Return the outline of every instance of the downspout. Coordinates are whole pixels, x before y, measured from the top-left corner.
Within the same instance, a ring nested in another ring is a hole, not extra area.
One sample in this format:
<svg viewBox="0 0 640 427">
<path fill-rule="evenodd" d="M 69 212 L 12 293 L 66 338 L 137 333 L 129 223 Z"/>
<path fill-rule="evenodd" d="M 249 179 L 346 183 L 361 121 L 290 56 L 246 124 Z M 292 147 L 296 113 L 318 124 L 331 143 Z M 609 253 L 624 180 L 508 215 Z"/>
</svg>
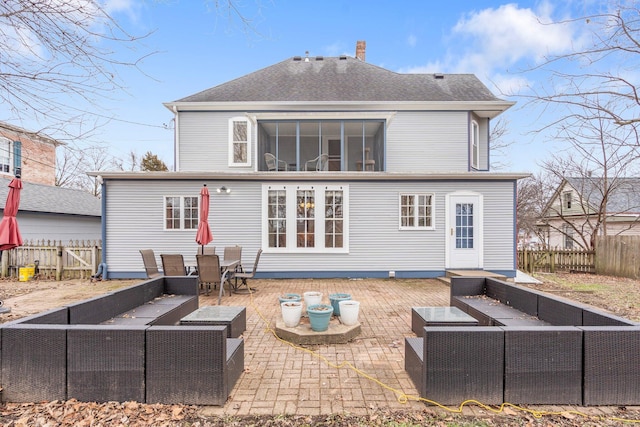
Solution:
<svg viewBox="0 0 640 427">
<path fill-rule="evenodd" d="M 102 275 L 104 280 L 108 279 L 108 270 L 106 262 L 107 251 L 106 248 L 107 244 L 106 235 L 107 237 L 106 228 L 106 197 L 107 199 L 106 184 L 100 174 L 95 178 L 100 181 L 101 189 L 101 227 L 102 245 L 101 264 L 98 270 L 102 269 Z"/>
<path fill-rule="evenodd" d="M 178 148 L 179 144 L 179 136 L 178 132 L 179 122 L 178 110 L 175 104 L 172 108 L 174 115 L 174 171 L 177 172 L 179 163 L 179 152 Z"/>
</svg>

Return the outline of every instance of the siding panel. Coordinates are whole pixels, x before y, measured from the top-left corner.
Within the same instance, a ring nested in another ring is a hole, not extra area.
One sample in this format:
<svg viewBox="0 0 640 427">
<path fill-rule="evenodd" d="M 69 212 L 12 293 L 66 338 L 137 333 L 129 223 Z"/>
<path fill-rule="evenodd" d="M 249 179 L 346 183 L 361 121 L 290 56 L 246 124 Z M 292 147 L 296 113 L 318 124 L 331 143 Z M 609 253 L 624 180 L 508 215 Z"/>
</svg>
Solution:
<svg viewBox="0 0 640 427">
<path fill-rule="evenodd" d="M 396 271 L 444 271 L 445 249 L 445 195 L 453 191 L 475 191 L 484 194 L 484 257 L 486 269 L 513 270 L 513 182 L 485 182 L 423 181 L 407 182 L 358 182 L 344 183 L 349 186 L 350 231 L 350 250 L 348 254 L 300 253 L 263 253 L 260 264 L 260 272 L 324 272 L 347 271 L 379 272 Z M 163 231 L 163 195 L 198 196 L 203 181 L 109 181 L 108 183 L 107 242 L 107 262 L 110 272 L 143 273 L 143 267 L 139 249 L 152 247 L 159 259 L 159 253 L 183 253 L 187 262 L 193 262 L 197 247 L 195 240 L 196 230 Z M 261 243 L 262 199 L 262 185 L 258 182 L 207 182 L 211 193 L 209 222 L 215 239 L 210 245 L 218 248 L 236 244 L 243 246 L 243 264 L 250 266 Z M 399 192 L 435 193 L 435 230 L 399 230 Z M 232 189 L 231 194 L 216 194 L 215 189 L 223 184 Z"/>
<path fill-rule="evenodd" d="M 441 172 L 460 171 L 464 172 L 468 170 L 468 112 L 398 112 L 388 127 L 387 132 L 387 171 L 396 172 Z"/>
<path fill-rule="evenodd" d="M 242 116 L 242 113 L 232 112 L 223 113 L 215 112 L 181 112 L 179 118 L 179 144 L 178 149 L 179 171 L 229 171 L 240 172 L 245 171 L 249 172 L 255 170 L 251 167 L 237 167 L 229 168 L 228 163 L 229 139 L 228 122 L 230 118 Z M 255 127 L 252 127 L 253 131 L 251 150 L 251 155 L 255 157 Z M 252 165 L 256 163 L 252 160 Z"/>
</svg>

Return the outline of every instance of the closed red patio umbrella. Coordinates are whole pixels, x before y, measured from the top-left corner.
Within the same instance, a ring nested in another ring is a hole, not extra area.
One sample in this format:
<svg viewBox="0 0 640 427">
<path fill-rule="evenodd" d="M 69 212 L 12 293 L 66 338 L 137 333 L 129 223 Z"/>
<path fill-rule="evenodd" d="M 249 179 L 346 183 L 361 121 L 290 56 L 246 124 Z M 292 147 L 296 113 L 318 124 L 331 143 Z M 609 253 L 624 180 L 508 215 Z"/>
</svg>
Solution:
<svg viewBox="0 0 640 427">
<path fill-rule="evenodd" d="M 20 246 L 22 246 L 23 242 L 19 229 L 16 217 L 19 208 L 20 198 L 20 191 L 22 188 L 22 183 L 20 178 L 13 178 L 8 186 L 9 190 L 5 206 L 3 218 L 0 222 L 0 250 L 8 250 Z"/>
<path fill-rule="evenodd" d="M 199 213 L 200 215 L 198 228 L 195 241 L 202 246 L 202 253 L 204 253 L 204 246 L 211 242 L 213 238 L 208 222 L 210 195 L 206 184 L 204 184 L 200 192 L 200 202 Z"/>
</svg>

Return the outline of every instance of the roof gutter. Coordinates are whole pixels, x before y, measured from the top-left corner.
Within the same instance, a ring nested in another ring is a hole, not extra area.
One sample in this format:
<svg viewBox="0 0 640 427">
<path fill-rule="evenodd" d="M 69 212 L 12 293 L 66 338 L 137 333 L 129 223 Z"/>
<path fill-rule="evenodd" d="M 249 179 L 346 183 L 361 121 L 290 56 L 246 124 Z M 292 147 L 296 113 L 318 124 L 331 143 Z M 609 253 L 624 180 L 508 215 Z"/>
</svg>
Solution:
<svg viewBox="0 0 640 427">
<path fill-rule="evenodd" d="M 218 172 L 153 172 L 147 171 L 143 172 L 129 171 L 92 171 L 86 173 L 90 176 L 101 175 L 105 180 L 210 180 L 256 181 L 269 182 L 278 181 L 282 182 L 287 181 L 342 181 L 408 181 L 425 180 L 434 181 L 438 180 L 457 181 L 509 181 L 527 178 L 532 175 L 528 173 L 497 173 L 477 172 L 455 173 L 406 173 L 376 172 L 372 173 L 364 172 L 322 172 L 318 173 L 300 172 Z"/>
</svg>

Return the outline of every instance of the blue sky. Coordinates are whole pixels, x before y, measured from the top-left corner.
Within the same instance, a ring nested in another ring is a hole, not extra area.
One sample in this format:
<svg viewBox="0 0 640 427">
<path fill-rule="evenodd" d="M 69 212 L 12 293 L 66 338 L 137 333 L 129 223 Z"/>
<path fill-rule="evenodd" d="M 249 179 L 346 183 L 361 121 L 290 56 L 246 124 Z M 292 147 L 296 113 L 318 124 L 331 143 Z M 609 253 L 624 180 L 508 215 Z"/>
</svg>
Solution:
<svg viewBox="0 0 640 427">
<path fill-rule="evenodd" d="M 569 26 L 547 27 L 540 22 L 587 15 L 602 3 L 597 1 L 526 1 L 515 3 L 492 1 L 460 1 L 438 2 L 420 0 L 389 2 L 327 0 L 321 1 L 285 0 L 239 0 L 235 2 L 252 22 L 253 31 L 248 30 L 236 19 L 228 19 L 225 8 L 216 8 L 214 0 L 109 0 L 107 4 L 113 15 L 129 32 L 136 34 L 152 33 L 142 41 L 139 52 L 157 52 L 140 63 L 143 73 L 135 69 L 121 70 L 120 77 L 129 90 L 102 102 L 103 114 L 114 118 L 97 132 L 79 145 L 108 144 L 113 155 L 124 159 L 131 150 L 142 156 L 147 150 L 155 153 L 169 165 L 173 165 L 173 132 L 165 128 L 173 116 L 161 103 L 175 100 L 225 82 L 297 55 L 355 55 L 356 40 L 366 40 L 366 61 L 397 72 L 475 73 L 494 93 L 510 93 L 544 83 L 544 74 L 520 71 L 538 63 L 545 54 L 560 54 L 581 43 L 580 27 Z M 538 170 L 536 164 L 555 148 L 544 136 L 529 133 L 544 123 L 537 112 L 523 107 L 524 101 L 516 97 L 501 96 L 519 103 L 504 115 L 509 122 L 508 141 L 515 141 L 508 151 L 509 171 L 526 172 Z M 0 121 L 9 118 L 4 108 L 0 107 Z M 12 123 L 29 128 L 28 121 Z"/>
</svg>

